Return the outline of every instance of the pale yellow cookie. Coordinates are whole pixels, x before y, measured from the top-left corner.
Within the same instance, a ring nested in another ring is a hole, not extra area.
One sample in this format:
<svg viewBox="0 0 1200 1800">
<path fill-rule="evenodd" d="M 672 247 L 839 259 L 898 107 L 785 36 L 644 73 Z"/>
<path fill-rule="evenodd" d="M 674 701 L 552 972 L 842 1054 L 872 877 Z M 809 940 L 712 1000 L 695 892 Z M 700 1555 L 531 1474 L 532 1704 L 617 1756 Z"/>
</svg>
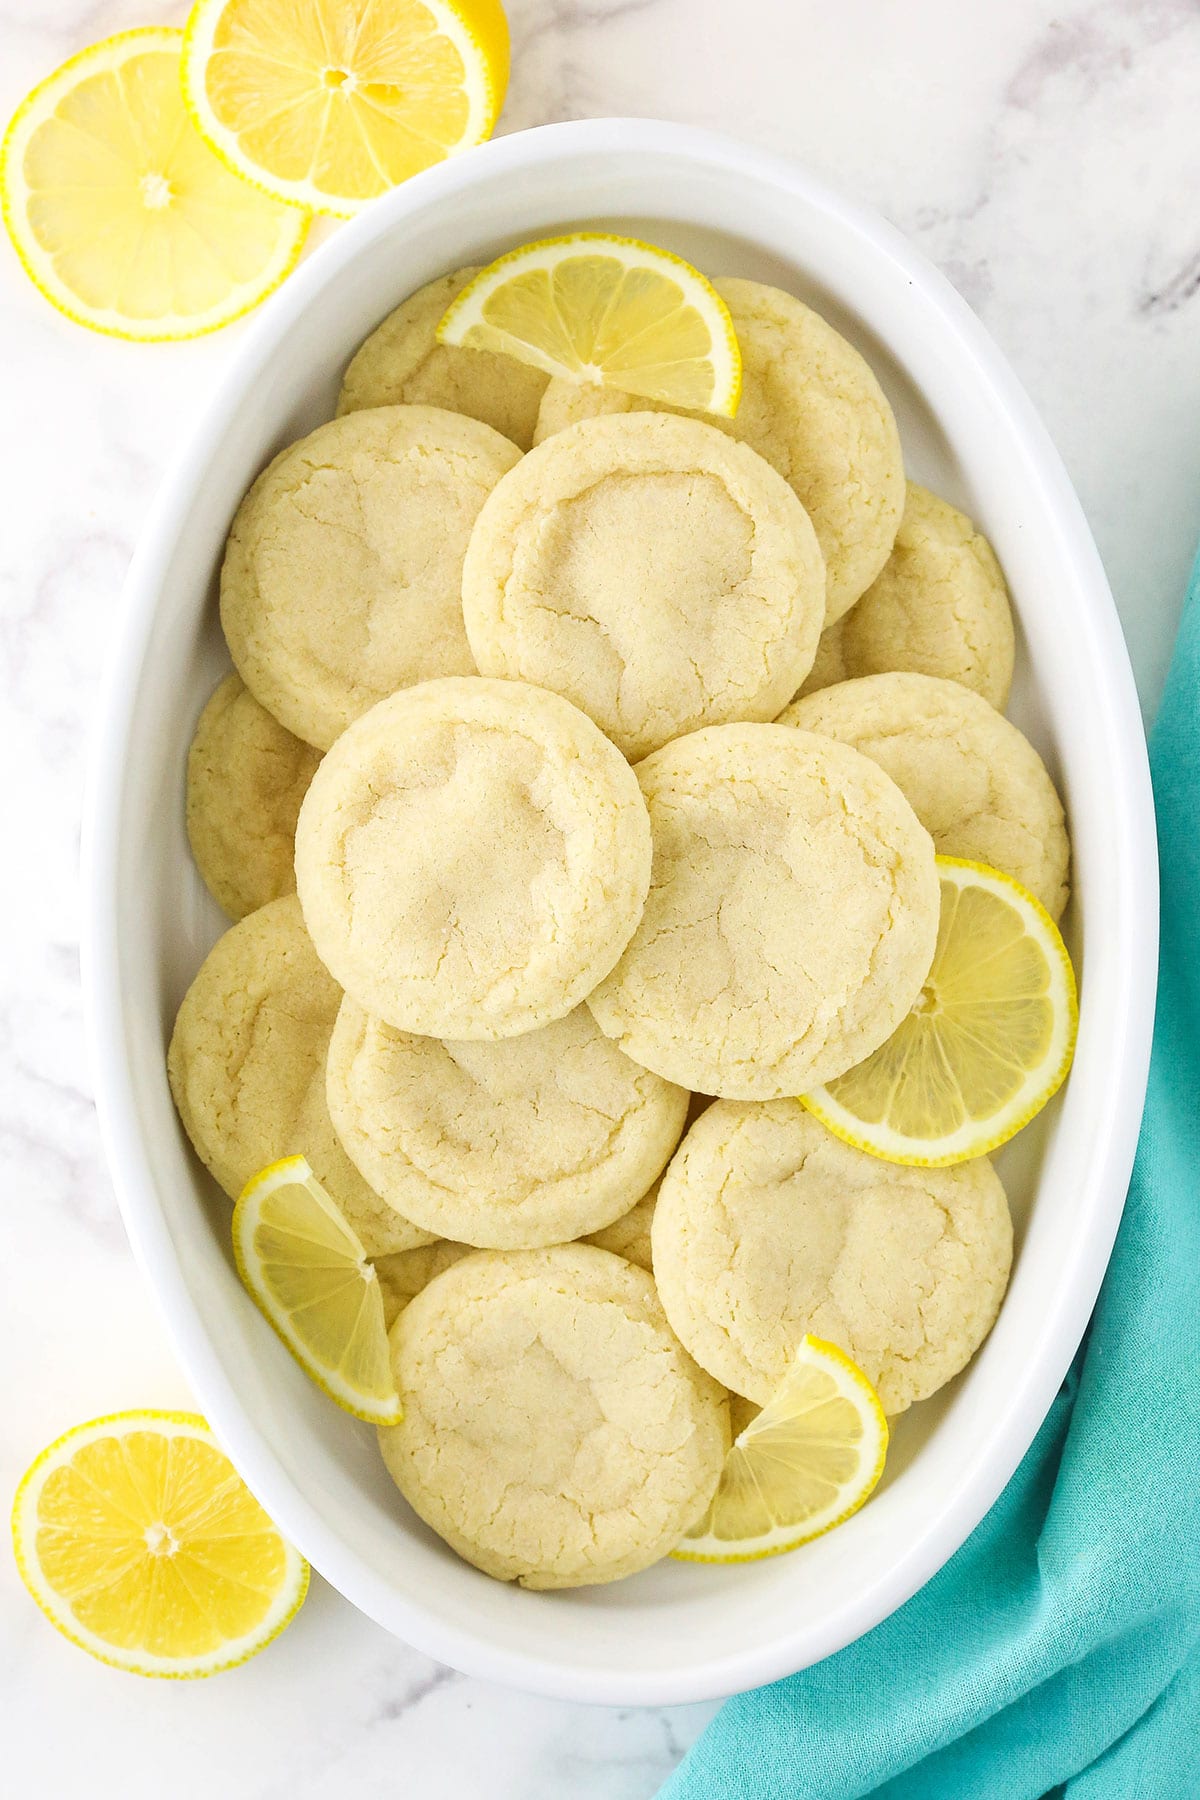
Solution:
<svg viewBox="0 0 1200 1800">
<path fill-rule="evenodd" d="M 969 518 L 927 490 L 910 481 L 903 516 L 892 552 L 881 574 L 848 614 L 824 632 L 813 667 L 800 690 L 803 695 L 847 679 L 890 671 L 909 671 L 955 680 L 1002 710 L 1008 701 L 1014 663 L 1014 629 L 1006 582 L 990 545 Z"/>
<path fill-rule="evenodd" d="M 431 1244 L 372 1258 L 383 1301 L 385 1324 L 389 1329 L 410 1301 L 436 1277 L 472 1251 L 471 1246 L 440 1240 Z"/>
<path fill-rule="evenodd" d="M 531 445 L 540 401 L 549 379 L 543 372 L 508 356 L 439 344 L 435 329 L 452 301 L 479 270 L 470 266 L 430 282 L 401 303 L 363 343 L 346 370 L 337 407 L 338 416 L 360 409 L 399 404 L 423 404 L 470 416 L 490 426 L 526 451 Z"/>
<path fill-rule="evenodd" d="M 936 944 L 939 896 L 932 843 L 897 787 L 869 760 L 811 735 L 796 749 L 782 725 L 717 726 L 678 740 L 639 765 L 637 772 L 650 813 L 654 844 L 653 878 L 641 924 L 613 972 L 588 999 L 600 1026 L 633 1058 L 682 1086 L 736 1098 L 773 1098 L 802 1093 L 860 1061 L 888 1037 L 920 993 Z"/>
<path fill-rule="evenodd" d="M 325 1096 L 325 1054 L 342 995 L 318 959 L 305 929 L 297 899 L 289 894 L 242 919 L 218 940 L 193 980 L 178 1013 L 168 1054 L 168 1072 L 176 1106 L 197 1154 L 226 1193 L 235 1199 L 251 1176 L 282 1157 L 304 1154 L 371 1256 L 431 1242 L 431 1236 L 398 1213 L 370 1188 L 345 1154 L 330 1122 Z"/>
<path fill-rule="evenodd" d="M 797 698 L 847 679 L 849 673 L 846 666 L 845 633 L 847 622 L 853 615 L 853 611 L 824 630 L 818 644 L 813 666 L 800 689 Z"/>
<path fill-rule="evenodd" d="M 788 484 L 758 456 L 700 421 L 650 412 L 583 422 L 534 450 L 496 486 L 475 523 L 463 569 L 463 609 L 470 646 L 481 673 L 533 682 L 565 695 L 590 716 L 633 761 L 699 726 L 743 719 L 772 720 L 810 667 L 824 619 L 824 567 L 812 525 Z"/>
<path fill-rule="evenodd" d="M 649 1192 L 629 1211 L 601 1230 L 588 1234 L 584 1241 L 621 1256 L 652 1274 L 651 1230 L 658 1186 L 656 1182 Z"/>
<path fill-rule="evenodd" d="M 900 442 L 892 410 L 863 356 L 817 314 L 783 290 L 741 279 L 719 279 L 713 284 L 729 307 L 742 354 L 742 396 L 735 419 L 709 421 L 756 450 L 789 482 L 811 517 L 828 568 L 827 623 L 839 619 L 878 576 L 891 550 L 904 503 L 904 478 Z M 566 426 L 601 413 L 665 409 L 648 400 L 556 378 L 543 396 L 534 441 L 539 444 Z"/>
<path fill-rule="evenodd" d="M 673 1549 L 715 1490 L 729 1442 L 728 1408 L 723 1390 L 695 1365 L 668 1328 L 651 1277 L 622 1258 L 585 1244 L 537 1250 L 475 1253 L 436 1278 L 401 1313 L 390 1333 L 393 1372 L 406 1414 L 401 1424 L 378 1431 L 385 1465 L 410 1506 L 462 1556 L 487 1574 L 532 1588 L 563 1588 L 611 1581 L 649 1566 Z"/>
<path fill-rule="evenodd" d="M 652 1272 L 651 1230 L 659 1183 L 656 1182 L 637 1205 L 602 1230 L 588 1234 L 585 1241 L 623 1256 L 647 1271 Z M 685 1130 L 714 1102 L 710 1096 L 693 1093 L 689 1098 Z"/>
<path fill-rule="evenodd" d="M 844 1144 L 799 1106 L 784 1101 L 750 1106 L 718 1101 L 689 1131 L 661 1184 L 653 1229 L 653 1258 L 658 1290 L 672 1327 L 699 1363 L 732 1390 L 764 1405 L 779 1385 L 802 1338 L 809 1333 L 836 1344 L 864 1371 L 892 1416 L 933 1393 L 966 1365 L 993 1326 L 1008 1281 L 1013 1234 L 1005 1194 L 992 1165 L 984 1158 L 943 1169 L 918 1169 L 887 1163 Z"/>
<path fill-rule="evenodd" d="M 317 752 L 280 726 L 256 701 L 236 674 L 229 675 L 215 690 L 200 716 L 187 763 L 186 818 L 189 841 L 200 874 L 219 905 L 236 920 L 294 889 L 294 832 L 300 805 L 320 758 Z"/>
<path fill-rule="evenodd" d="M 442 1236 L 486 1248 L 530 1248 L 569 1241 L 610 1224 L 634 1205 L 661 1171 L 682 1134 L 690 1095 L 632 1062 L 602 1034 L 585 1005 L 538 1030 L 495 1043 L 452 1041 L 397 1031 L 347 997 L 342 1004 L 328 1056 L 327 1099 L 335 1128 L 349 1155 L 369 1183 L 407 1217 Z"/>
<path fill-rule="evenodd" d="M 761 1410 L 759 1405 L 743 1396 L 729 1391 L 729 1399 L 731 1435 L 735 1440 L 758 1415 Z M 411 1255 L 418 1255 L 422 1252 L 412 1252 Z"/>
<path fill-rule="evenodd" d="M 286 728 L 321 750 L 329 747 L 348 724 L 382 698 L 410 684 L 438 676 L 474 672 L 461 615 L 461 567 L 475 517 L 497 480 L 521 458 L 516 447 L 486 425 L 445 410 L 412 406 L 359 411 L 324 425 L 277 456 L 252 486 L 233 522 L 221 574 L 221 620 L 235 665 L 254 697 Z"/>
<path fill-rule="evenodd" d="M 309 931 L 324 962 L 360 1005 L 400 1029 L 451 1039 L 487 1040 L 518 1035 L 570 1013 L 613 966 L 640 919 L 650 873 L 650 829 L 636 777 L 618 751 L 585 715 L 557 696 L 523 684 L 453 677 L 408 689 L 381 703 L 343 735 L 321 764 L 300 811 L 296 855 L 298 889 Z"/>
<path fill-rule="evenodd" d="M 1068 897 L 1069 844 L 1061 801 L 1040 757 L 1022 733 L 982 698 L 959 684 L 914 673 L 891 673 L 851 680 L 796 701 L 780 720 L 853 746 L 884 768 L 901 789 L 931 835 L 939 853 L 982 862 L 1014 877 L 1033 892 L 1055 919 L 1061 916 Z"/>
</svg>

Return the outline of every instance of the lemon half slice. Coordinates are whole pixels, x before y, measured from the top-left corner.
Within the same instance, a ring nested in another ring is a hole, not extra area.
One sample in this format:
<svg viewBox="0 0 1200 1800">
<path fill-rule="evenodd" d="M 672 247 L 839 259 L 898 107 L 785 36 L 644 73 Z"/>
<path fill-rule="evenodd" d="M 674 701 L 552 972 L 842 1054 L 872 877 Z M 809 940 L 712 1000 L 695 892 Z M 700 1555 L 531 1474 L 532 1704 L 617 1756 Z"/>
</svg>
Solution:
<svg viewBox="0 0 1200 1800">
<path fill-rule="evenodd" d="M 100 332 L 145 341 L 182 339 L 220 328 L 261 301 L 292 269 L 304 241 L 308 218 L 238 181 L 212 153 L 189 121 L 180 88 L 181 32 L 149 27 L 111 37 L 71 59 L 28 95 L 9 124 L 0 156 L 0 181 L 5 221 L 24 269 L 49 301 L 69 317 Z"/>
<path fill-rule="evenodd" d="M 198 1416 L 134 1410 L 102 1418 L 70 1430 L 42 1452 L 23 1477 L 15 1497 L 11 1529 L 18 1568 L 35 1601 L 65 1637 L 101 1660 L 135 1674 L 177 1678 L 210 1675 L 244 1662 L 276 1637 L 299 1609 L 308 1587 L 308 1565 L 276 1529 Z"/>
<path fill-rule="evenodd" d="M 1070 959 L 1057 928 L 1037 899 L 1011 877 L 972 861 L 938 856 L 941 896 L 939 935 L 932 967 L 918 1003 L 884 1045 L 845 1075 L 803 1097 L 803 1104 L 840 1138 L 882 1159 L 917 1166 L 945 1166 L 985 1154 L 1006 1142 L 1043 1108 L 1064 1080 L 1072 1060 L 1078 1023 L 1076 987 Z"/>
<path fill-rule="evenodd" d="M 403 1415 L 390 1368 L 383 1300 L 379 1282 L 362 1246 L 303 1156 L 296 1156 L 271 1164 L 245 1187 L 234 1209 L 233 1243 L 239 1273 L 258 1306 L 305 1371 L 338 1406 L 378 1426 L 398 1424 Z"/>
<path fill-rule="evenodd" d="M 639 240 L 600 233 L 580 233 L 528 244 L 505 255 L 478 274 L 458 296 L 438 326 L 438 339 L 446 344 L 503 353 L 576 383 L 596 382 L 663 403 L 733 417 L 741 390 L 741 356 L 728 308 L 705 277 L 683 259 Z"/>
<path fill-rule="evenodd" d="M 485 140 L 493 128 L 503 103 L 509 68 L 509 31 L 499 0 L 225 0 L 197 0 L 187 21 L 183 88 L 196 125 L 212 147 L 237 172 L 279 199 L 323 213 L 349 216 L 409 176 Z"/>
<path fill-rule="evenodd" d="M 728 1563 L 750 1561 L 791 1550 L 840 1524 L 865 1502 L 881 1476 L 888 1446 L 888 1425 L 875 1391 L 861 1370 L 835 1345 L 806 1335 L 779 1390 L 733 1442 L 711 1505 L 673 1553 L 678 1560 Z"/>
</svg>

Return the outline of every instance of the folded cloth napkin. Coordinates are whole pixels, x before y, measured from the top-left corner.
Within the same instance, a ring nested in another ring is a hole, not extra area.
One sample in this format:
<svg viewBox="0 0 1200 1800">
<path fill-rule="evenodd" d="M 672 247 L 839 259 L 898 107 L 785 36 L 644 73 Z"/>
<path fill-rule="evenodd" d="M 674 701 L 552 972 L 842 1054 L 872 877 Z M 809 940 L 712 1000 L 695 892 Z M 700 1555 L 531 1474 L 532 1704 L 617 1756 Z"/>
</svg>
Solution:
<svg viewBox="0 0 1200 1800">
<path fill-rule="evenodd" d="M 1162 868 L 1162 940 L 1158 1012 L 1146 1110 L 1125 1214 L 1088 1336 L 1032 1447 L 994 1508 L 945 1568 L 896 1614 L 843 1652 L 778 1684 L 730 1700 L 662 1790 L 660 1800 L 1038 1800 L 1196 1800 L 1200 1795 L 1200 566 L 1198 561 L 1151 749 Z"/>
</svg>

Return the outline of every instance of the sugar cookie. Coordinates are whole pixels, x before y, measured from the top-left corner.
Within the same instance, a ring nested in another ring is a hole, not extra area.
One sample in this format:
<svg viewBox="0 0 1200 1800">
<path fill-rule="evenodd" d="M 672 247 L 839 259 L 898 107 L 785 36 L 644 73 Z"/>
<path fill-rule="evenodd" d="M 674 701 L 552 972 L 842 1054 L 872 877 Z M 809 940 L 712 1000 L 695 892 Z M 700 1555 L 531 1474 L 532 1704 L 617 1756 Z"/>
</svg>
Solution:
<svg viewBox="0 0 1200 1800">
<path fill-rule="evenodd" d="M 621 1258 L 584 1244 L 537 1250 L 475 1253 L 430 1282 L 399 1316 L 390 1334 L 393 1371 L 405 1410 L 403 1423 L 378 1432 L 387 1470 L 415 1511 L 464 1558 L 490 1575 L 532 1588 L 561 1588 L 611 1581 L 648 1566 L 670 1551 L 713 1494 L 730 1440 L 725 1394 L 685 1353 L 667 1326 L 651 1277 Z"/>
<path fill-rule="evenodd" d="M 439 344 L 435 329 L 451 303 L 479 270 L 470 266 L 437 279 L 415 292 L 390 314 L 363 343 L 346 370 L 337 409 L 339 416 L 355 410 L 398 404 L 423 404 L 470 416 L 494 428 L 524 451 L 531 446 L 540 401 L 549 377 L 540 371 L 509 356 Z"/>
<path fill-rule="evenodd" d="M 736 1439 L 758 1415 L 762 1408 L 758 1404 L 730 1390 L 729 1395 L 730 1421 L 731 1437 Z M 421 1252 L 413 1252 L 412 1255 L 419 1255 Z"/>
<path fill-rule="evenodd" d="M 834 624 L 826 627 L 819 641 L 813 665 L 796 698 L 848 679 L 845 643 L 845 628 L 852 614 L 848 614 Z"/>
<path fill-rule="evenodd" d="M 452 677 L 408 689 L 381 703 L 344 733 L 322 762 L 300 811 L 296 856 L 298 890 L 308 928 L 322 960 L 360 1005 L 400 1029 L 451 1039 L 508 1038 L 567 1015 L 612 967 L 640 919 L 650 872 L 650 828 L 636 777 L 618 751 L 586 716 L 558 696 L 518 683 Z"/>
<path fill-rule="evenodd" d="M 1021 732 L 978 695 L 953 682 L 913 673 L 890 673 L 848 681 L 803 698 L 784 711 L 780 721 L 848 743 L 879 764 L 901 788 L 941 854 L 982 862 L 1014 877 L 1033 892 L 1055 919 L 1061 916 L 1068 896 L 1069 846 L 1061 801 L 1040 757 Z"/>
<path fill-rule="evenodd" d="M 348 1159 L 333 1130 L 325 1100 L 325 1056 L 341 995 L 312 948 L 295 895 L 273 901 L 232 927 L 216 943 L 193 980 L 179 1011 L 168 1053 L 168 1070 L 174 1101 L 197 1154 L 232 1199 L 259 1170 L 286 1156 L 303 1153 L 372 1256 L 428 1243 L 432 1238 L 374 1193 Z"/>
<path fill-rule="evenodd" d="M 702 724 L 775 717 L 810 667 L 824 619 L 824 567 L 812 526 L 788 484 L 757 455 L 699 421 L 650 412 L 583 422 L 540 446 L 496 486 L 475 523 L 463 568 L 463 609 L 469 643 L 481 673 L 536 682 L 573 700 L 634 761 Z"/>
<path fill-rule="evenodd" d="M 718 1102 L 690 1130 L 661 1184 L 653 1229 L 654 1268 L 661 1298 L 673 1328 L 695 1358 L 726 1386 L 763 1405 L 781 1382 L 800 1339 L 809 1332 L 840 1346 L 874 1383 L 886 1412 L 896 1414 L 938 1389 L 968 1363 L 995 1321 L 1011 1267 L 1012 1229 L 1003 1187 L 986 1158 L 943 1169 L 917 1169 L 884 1162 L 844 1144 L 799 1106 L 786 1102 L 751 1105 Z"/>
<path fill-rule="evenodd" d="M 882 672 L 907 671 L 956 680 L 1002 711 L 1008 700 L 1014 662 L 1014 630 L 1006 583 L 991 546 L 969 518 L 927 490 L 910 481 L 903 516 L 892 552 L 881 574 L 848 614 L 824 632 L 814 664 L 800 691 L 804 695 L 840 681 Z"/>
<path fill-rule="evenodd" d="M 442 409 L 412 406 L 355 412 L 326 424 L 279 454 L 252 486 L 234 519 L 221 572 L 221 620 L 233 659 L 249 690 L 288 731 L 325 750 L 352 720 L 401 687 L 433 677 L 474 672 L 461 615 L 461 571 L 470 530 L 488 493 L 521 456 L 515 446 L 482 423 Z"/>
<path fill-rule="evenodd" d="M 188 756 L 186 795 L 186 822 L 191 849 L 202 878 L 219 905 L 236 920 L 294 889 L 294 836 L 299 807 L 318 762 L 319 753 L 280 726 L 256 701 L 235 673 L 219 683 L 200 716 Z"/>
<path fill-rule="evenodd" d="M 832 741 L 809 735 L 796 753 L 782 724 L 712 727 L 678 740 L 639 765 L 637 772 L 649 809 L 654 841 L 653 877 L 642 922 L 614 971 L 588 999 L 599 1024 L 631 1057 L 681 1085 L 734 1098 L 772 1098 L 800 1094 L 858 1062 L 887 1038 L 918 996 L 935 948 L 940 899 L 932 843 L 895 784 L 858 753 L 831 755 Z"/>
<path fill-rule="evenodd" d="M 651 1230 L 659 1183 L 655 1183 L 640 1202 L 628 1212 L 603 1229 L 588 1235 L 585 1241 L 625 1257 L 640 1267 L 652 1273 Z M 689 1098 L 685 1130 L 713 1103 L 710 1096 L 694 1093 Z"/>
<path fill-rule="evenodd" d="M 651 1230 L 658 1186 L 657 1182 L 648 1193 L 629 1211 L 601 1230 L 588 1234 L 584 1241 L 623 1257 L 648 1272 L 652 1272 Z"/>
<path fill-rule="evenodd" d="M 385 1323 L 389 1329 L 404 1308 L 436 1277 L 472 1251 L 470 1246 L 439 1239 L 431 1244 L 372 1258 L 383 1300 Z"/>
<path fill-rule="evenodd" d="M 719 279 L 713 284 L 729 307 L 742 353 L 743 386 L 736 418 L 708 421 L 757 450 L 792 486 L 812 520 L 827 566 L 827 623 L 838 620 L 878 576 L 890 552 L 904 504 L 903 462 L 894 416 L 876 378 L 862 356 L 819 315 L 784 291 L 742 279 Z M 551 382 L 542 400 L 534 442 L 541 443 L 569 424 L 602 413 L 666 409 L 653 402 L 595 386 L 578 386 L 560 378 Z"/>
<path fill-rule="evenodd" d="M 529 1248 L 565 1242 L 604 1227 L 630 1209 L 660 1173 L 682 1133 L 690 1095 L 631 1061 L 601 1032 L 585 1005 L 537 1030 L 496 1043 L 453 1041 L 397 1031 L 347 997 L 342 1004 L 328 1056 L 327 1097 L 332 1120 L 344 1147 L 371 1186 L 406 1216 L 439 1235 L 486 1248 Z"/>
</svg>

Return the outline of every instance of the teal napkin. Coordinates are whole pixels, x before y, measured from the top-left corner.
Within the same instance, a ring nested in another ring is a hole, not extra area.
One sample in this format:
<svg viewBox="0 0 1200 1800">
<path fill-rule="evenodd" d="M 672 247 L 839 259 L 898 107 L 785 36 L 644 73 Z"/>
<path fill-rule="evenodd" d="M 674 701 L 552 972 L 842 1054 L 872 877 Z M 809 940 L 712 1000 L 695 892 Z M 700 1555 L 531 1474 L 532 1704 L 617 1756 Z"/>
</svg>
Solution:
<svg viewBox="0 0 1200 1800">
<path fill-rule="evenodd" d="M 1200 1793 L 1200 565 L 1198 561 L 1151 749 L 1162 866 L 1162 941 L 1158 1014 L 1146 1109 L 1127 1206 L 1089 1334 L 1032 1447 L 994 1508 L 947 1566 L 898 1612 L 847 1650 L 778 1684 L 730 1700 L 664 1788 L 660 1800 L 1038 1800 L 1196 1800 Z"/>
</svg>

